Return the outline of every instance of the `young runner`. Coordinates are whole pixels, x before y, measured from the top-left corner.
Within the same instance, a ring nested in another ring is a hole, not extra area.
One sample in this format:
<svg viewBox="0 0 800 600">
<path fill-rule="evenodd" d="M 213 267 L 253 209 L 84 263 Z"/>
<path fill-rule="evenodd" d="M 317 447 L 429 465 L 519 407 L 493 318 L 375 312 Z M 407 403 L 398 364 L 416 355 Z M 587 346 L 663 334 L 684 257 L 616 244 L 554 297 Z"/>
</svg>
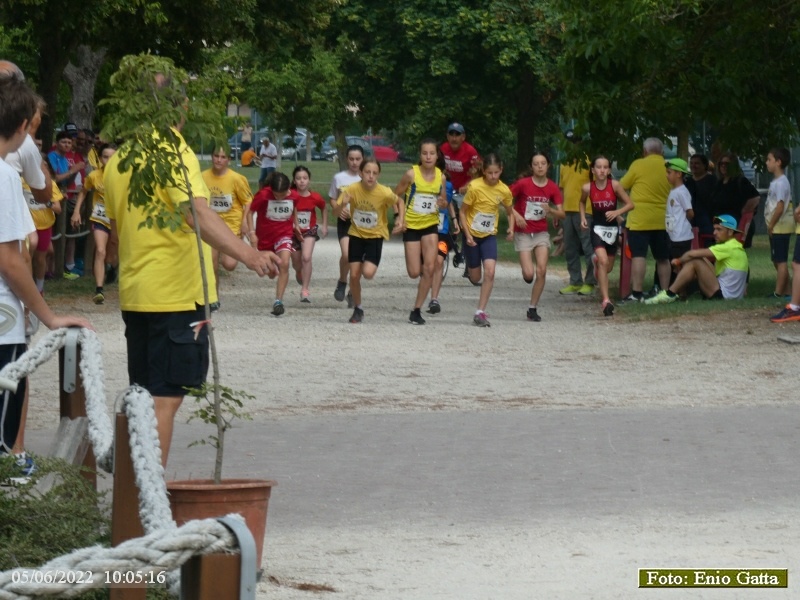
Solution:
<svg viewBox="0 0 800 600">
<path fill-rule="evenodd" d="M 296 205 L 297 197 L 290 187 L 289 177 L 278 171 L 269 174 L 265 185 L 255 196 L 252 201 L 245 209 L 244 218 L 251 233 L 249 237 L 251 244 L 256 244 L 259 251 L 267 250 L 272 251 L 278 256 L 279 272 L 276 287 L 276 298 L 273 304 L 272 314 L 277 317 L 284 314 L 283 296 L 288 283 L 288 272 L 291 252 L 294 252 L 294 234 L 301 235 L 297 222 Z M 256 215 L 257 219 L 253 228 L 250 214 Z"/>
<path fill-rule="evenodd" d="M 463 201 L 463 209 L 459 214 L 460 223 L 465 239 L 464 253 L 467 261 L 469 279 L 474 285 L 481 280 L 481 271 L 483 267 L 483 277 L 480 289 L 479 303 L 472 322 L 479 327 L 490 327 L 488 316 L 485 311 L 493 286 L 497 257 L 497 242 L 496 237 L 500 204 L 504 206 L 510 223 L 515 219 L 512 207 L 513 197 L 507 185 L 500 181 L 503 168 L 503 161 L 494 154 L 489 154 L 484 160 L 481 177 L 472 181 L 469 185 Z M 508 233 L 513 233 L 513 226 L 509 226 Z"/>
<path fill-rule="evenodd" d="M 546 176 L 551 163 L 549 157 L 542 152 L 535 152 L 531 159 L 531 172 L 513 183 L 510 188 L 515 201 L 514 208 L 514 222 L 508 223 L 515 233 L 509 233 L 509 239 L 513 239 L 515 248 L 518 253 L 523 278 L 526 283 L 533 283 L 529 306 L 526 314 L 529 321 L 540 322 L 541 318 L 537 311 L 537 306 L 545 285 L 547 267 L 550 251 L 550 239 L 547 219 L 548 215 L 555 219 L 564 219 L 566 215 L 563 209 L 563 198 L 558 185 Z"/>
<path fill-rule="evenodd" d="M 294 169 L 292 186 L 297 197 L 296 208 L 300 237 L 295 239 L 295 251 L 292 255 L 292 261 L 298 283 L 302 285 L 301 296 L 301 303 L 311 303 L 310 297 L 309 286 L 312 273 L 312 257 L 316 242 L 321 237 L 326 237 L 328 232 L 327 215 L 328 205 L 320 194 L 310 190 L 310 171 L 305 166 L 299 165 Z M 317 224 L 316 210 L 320 210 L 321 226 Z"/>
<path fill-rule="evenodd" d="M 249 183 L 245 177 L 229 168 L 229 158 L 230 148 L 225 144 L 216 149 L 212 155 L 212 167 L 202 172 L 202 176 L 210 192 L 209 205 L 222 219 L 231 231 L 238 237 L 244 235 L 249 238 L 252 231 L 249 220 L 245 219 L 245 209 L 252 202 L 253 196 Z M 212 248 L 213 269 L 216 276 L 216 283 L 217 295 L 219 299 L 219 268 L 220 264 L 228 271 L 234 271 L 238 263 L 234 258 L 221 253 L 216 248 Z M 216 312 L 220 307 L 220 300 L 211 305 L 211 310 Z"/>
<path fill-rule="evenodd" d="M 348 253 L 350 269 L 350 283 L 354 306 L 354 310 L 349 323 L 362 323 L 364 315 L 362 300 L 361 277 L 370 280 L 374 278 L 381 260 L 383 241 L 389 237 L 387 210 L 393 204 L 396 216 L 395 225 L 392 234 L 404 230 L 404 202 L 388 187 L 377 183 L 381 168 L 376 159 L 372 158 L 360 162 L 360 181 L 343 188 L 337 201 L 336 212 L 347 209 L 352 218 L 348 234 L 349 238 Z"/>
<path fill-rule="evenodd" d="M 420 144 L 420 161 L 405 173 L 396 188 L 394 192 L 405 200 L 405 214 L 403 236 L 406 266 L 409 277 L 419 280 L 415 304 L 409 316 L 409 323 L 421 325 L 426 323 L 421 314 L 421 308 L 426 299 L 431 288 L 438 250 L 439 209 L 446 206 L 446 192 L 442 171 L 436 166 L 437 158 L 437 146 L 435 140 L 427 139 Z"/>
<path fill-rule="evenodd" d="M 592 222 L 591 239 L 594 250 L 595 272 L 602 298 L 601 308 L 605 316 L 613 316 L 614 306 L 610 301 L 608 275 L 613 269 L 615 258 L 620 241 L 619 236 L 621 222 L 620 215 L 633 210 L 634 205 L 622 186 L 617 181 L 610 179 L 610 161 L 603 155 L 594 158 L 590 166 L 590 182 L 583 186 L 579 206 L 582 229 L 589 229 L 586 214 L 586 202 L 588 197 L 592 207 Z M 618 199 L 625 205 L 617 210 Z"/>
<path fill-rule="evenodd" d="M 109 239 L 112 235 L 110 221 L 105 210 L 105 192 L 103 180 L 105 165 L 117 150 L 114 145 L 104 145 L 100 153 L 100 168 L 92 171 L 87 177 L 81 190 L 78 195 L 71 218 L 71 224 L 73 228 L 78 229 L 82 223 L 81 208 L 89 191 L 93 191 L 91 213 L 89 220 L 91 225 L 95 246 L 93 269 L 96 285 L 95 293 L 93 300 L 95 304 L 103 304 L 105 299 L 103 286 L 105 281 L 107 263 L 115 267 L 118 261 L 118 256 L 108 256 Z"/>
<path fill-rule="evenodd" d="M 431 298 L 427 313 L 436 314 L 441 311 L 439 296 L 444 278 L 443 263 L 449 259 L 449 253 L 460 230 L 453 202 L 454 188 L 445 170 L 444 174 L 447 206 L 439 210 L 438 243 L 438 248 L 431 289 Z M 439 150 L 437 162 L 439 169 L 444 171 L 444 157 Z"/>
<path fill-rule="evenodd" d="M 359 146 L 353 145 L 348 147 L 346 157 L 348 169 L 337 173 L 332 180 L 329 192 L 330 203 L 337 218 L 337 232 L 341 253 L 339 264 L 339 277 L 333 298 L 340 302 L 344 300 L 349 269 L 349 230 L 351 225 L 349 208 L 337 204 L 342 188 L 360 180 L 360 165 L 364 158 L 363 149 Z M 348 308 L 352 308 L 352 295 L 347 293 Z"/>
</svg>

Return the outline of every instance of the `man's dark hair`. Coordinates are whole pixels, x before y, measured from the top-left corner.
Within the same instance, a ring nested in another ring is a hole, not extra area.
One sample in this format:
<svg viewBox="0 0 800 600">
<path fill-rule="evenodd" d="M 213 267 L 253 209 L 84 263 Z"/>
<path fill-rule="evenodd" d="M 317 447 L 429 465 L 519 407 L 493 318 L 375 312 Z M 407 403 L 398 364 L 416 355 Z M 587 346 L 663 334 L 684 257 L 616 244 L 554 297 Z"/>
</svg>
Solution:
<svg viewBox="0 0 800 600">
<path fill-rule="evenodd" d="M 72 139 L 73 139 L 70 133 L 62 130 L 62 131 L 58 132 L 56 136 L 56 140 L 57 142 L 63 139 L 67 138 L 71 140 Z"/>
<path fill-rule="evenodd" d="M 7 139 L 12 138 L 25 121 L 30 121 L 37 109 L 36 96 L 29 86 L 23 80 L 16 77 L 0 79 L 0 137 Z"/>
<path fill-rule="evenodd" d="M 692 155 L 690 159 L 690 160 L 695 159 L 697 159 L 701 161 L 707 171 L 709 164 L 709 160 L 707 156 L 703 154 L 697 153 L 693 155 Z"/>
</svg>

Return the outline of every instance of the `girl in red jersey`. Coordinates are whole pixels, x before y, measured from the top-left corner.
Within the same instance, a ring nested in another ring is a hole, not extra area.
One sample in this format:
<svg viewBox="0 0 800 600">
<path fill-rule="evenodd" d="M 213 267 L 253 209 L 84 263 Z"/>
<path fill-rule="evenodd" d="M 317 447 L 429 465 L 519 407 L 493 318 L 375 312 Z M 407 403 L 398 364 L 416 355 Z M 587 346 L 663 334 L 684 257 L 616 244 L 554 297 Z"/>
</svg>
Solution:
<svg viewBox="0 0 800 600">
<path fill-rule="evenodd" d="M 299 231 L 294 243 L 296 252 L 292 253 L 291 257 L 297 280 L 302 285 L 301 296 L 301 303 L 311 303 L 309 287 L 312 271 L 312 257 L 316 241 L 327 236 L 328 229 L 327 204 L 320 194 L 310 189 L 310 170 L 306 167 L 298 164 L 293 171 L 293 181 L 291 186 L 297 197 L 295 206 Z M 321 225 L 317 225 L 316 210 L 321 210 Z"/>
<path fill-rule="evenodd" d="M 290 188 L 289 178 L 283 173 L 273 172 L 268 177 L 263 188 L 255 195 L 253 200 L 245 210 L 244 220 L 250 224 L 251 213 L 257 216 L 255 227 L 250 226 L 250 243 L 256 245 L 258 250 L 273 251 L 278 257 L 279 274 L 276 286 L 276 299 L 273 304 L 272 315 L 279 316 L 284 314 L 283 296 L 288 283 L 288 272 L 291 253 L 294 251 L 294 239 L 296 231 L 298 238 L 302 236 L 297 223 L 297 213 L 295 208 L 297 196 Z"/>
<path fill-rule="evenodd" d="M 546 176 L 551 163 L 549 157 L 542 152 L 535 152 L 531 159 L 531 173 L 517 180 L 510 188 L 514 198 L 514 233 L 509 233 L 508 238 L 514 240 L 515 249 L 518 253 L 523 277 L 526 283 L 533 283 L 527 318 L 538 323 L 541 319 L 537 312 L 537 306 L 545 285 L 547 267 L 550 251 L 550 241 L 547 218 L 549 214 L 553 219 L 564 219 L 563 198 L 558 185 Z"/>
<path fill-rule="evenodd" d="M 591 233 L 591 240 L 594 252 L 595 273 L 603 300 L 601 306 L 604 316 L 613 316 L 614 307 L 609 298 L 609 274 L 613 268 L 619 242 L 619 227 L 622 222 L 621 215 L 634 209 L 634 205 L 622 186 L 616 181 L 609 178 L 610 161 L 601 155 L 594 158 L 590 166 L 590 182 L 583 185 L 579 208 L 582 229 L 588 229 L 588 223 L 586 219 L 586 202 L 588 198 L 592 206 L 593 225 Z M 617 209 L 618 199 L 623 202 L 623 208 Z"/>
</svg>

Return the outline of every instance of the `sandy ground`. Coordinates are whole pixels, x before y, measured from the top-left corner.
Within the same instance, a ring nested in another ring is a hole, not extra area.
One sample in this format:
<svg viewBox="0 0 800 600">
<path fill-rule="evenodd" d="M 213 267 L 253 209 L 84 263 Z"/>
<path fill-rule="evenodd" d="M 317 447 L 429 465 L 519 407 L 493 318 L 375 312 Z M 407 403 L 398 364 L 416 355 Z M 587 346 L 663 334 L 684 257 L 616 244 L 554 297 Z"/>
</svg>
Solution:
<svg viewBox="0 0 800 600">
<path fill-rule="evenodd" d="M 443 311 L 420 328 L 407 322 L 417 286 L 405 274 L 402 243 L 388 242 L 377 277 L 364 285 L 365 323 L 349 325 L 350 311 L 331 297 L 337 272 L 338 244 L 329 238 L 318 243 L 311 305 L 301 305 L 293 274 L 285 298 L 287 313 L 278 319 L 270 315 L 275 283 L 241 269 L 222 280 L 222 309 L 214 318 L 225 383 L 257 396 L 249 408 L 256 424 L 280 429 L 282 423 L 338 423 L 337 419 L 368 415 L 425 417 L 461 413 L 526 415 L 570 411 L 576 420 L 615 410 L 652 412 L 698 408 L 727 411 L 745 407 L 796 409 L 795 347 L 775 342 L 778 333 L 794 332 L 791 327 L 770 325 L 767 312 L 721 312 L 713 317 L 637 322 L 626 319 L 620 306 L 617 318 L 602 318 L 597 298 L 559 297 L 566 273 L 551 272 L 539 309 L 544 321 L 535 324 L 524 319 L 531 287 L 523 283 L 517 265 L 500 265 L 489 308 L 492 328 L 478 329 L 470 323 L 479 292 L 451 268 L 441 295 Z M 533 511 L 522 506 L 517 513 L 494 516 L 491 511 L 467 524 L 444 524 L 438 519 L 375 513 L 357 521 L 280 521 L 292 508 L 282 504 L 280 485 L 272 496 L 265 559 L 268 580 L 259 586 L 259 597 L 290 600 L 315 596 L 303 584 L 336 590 L 319 595 L 359 600 L 406 598 L 630 598 L 672 593 L 635 589 L 638 566 L 750 566 L 792 567 L 797 564 L 798 508 L 782 496 L 766 506 L 734 505 L 719 514 L 705 506 L 697 515 L 686 505 L 648 508 L 646 503 L 599 513 L 565 495 L 564 504 L 573 510 Z M 90 299 L 59 303 L 58 310 L 88 313 L 102 338 L 109 400 L 127 384 L 123 329 L 113 287 L 104 306 L 92 306 Z M 28 425 L 32 431 L 54 429 L 57 422 L 56 365 L 52 361 L 32 377 L 34 396 Z M 784 598 L 788 592 L 747 590 L 681 591 L 681 598 Z M 306 502 L 328 504 L 310 488 L 303 493 Z M 752 522 L 762 523 L 755 538 L 741 533 Z M 178 472 L 182 466 L 178 452 L 169 465 Z M 356 500 L 369 508 L 369 493 Z M 512 465 L 503 473 L 514 478 Z"/>
</svg>

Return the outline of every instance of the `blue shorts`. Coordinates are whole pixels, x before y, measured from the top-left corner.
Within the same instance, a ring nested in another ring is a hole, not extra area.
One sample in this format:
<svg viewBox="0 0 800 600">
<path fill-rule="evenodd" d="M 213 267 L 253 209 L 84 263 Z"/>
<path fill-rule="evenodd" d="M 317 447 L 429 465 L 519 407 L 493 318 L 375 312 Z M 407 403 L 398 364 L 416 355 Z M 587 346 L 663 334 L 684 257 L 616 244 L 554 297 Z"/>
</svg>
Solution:
<svg viewBox="0 0 800 600">
<path fill-rule="evenodd" d="M 496 235 L 490 235 L 481 238 L 477 237 L 472 237 L 477 244 L 473 246 L 465 244 L 463 250 L 467 265 L 469 269 L 479 268 L 484 260 L 497 260 L 498 252 L 497 240 Z"/>
<path fill-rule="evenodd" d="M 645 258 L 649 247 L 655 260 L 668 260 L 669 256 L 669 238 L 666 230 L 638 230 L 634 231 L 628 230 L 628 245 L 630 248 L 632 258 Z"/>
<path fill-rule="evenodd" d="M 773 234 L 770 238 L 770 249 L 771 259 L 773 263 L 786 263 L 788 258 L 791 234 Z M 795 254 L 798 252 L 795 249 Z"/>
</svg>

